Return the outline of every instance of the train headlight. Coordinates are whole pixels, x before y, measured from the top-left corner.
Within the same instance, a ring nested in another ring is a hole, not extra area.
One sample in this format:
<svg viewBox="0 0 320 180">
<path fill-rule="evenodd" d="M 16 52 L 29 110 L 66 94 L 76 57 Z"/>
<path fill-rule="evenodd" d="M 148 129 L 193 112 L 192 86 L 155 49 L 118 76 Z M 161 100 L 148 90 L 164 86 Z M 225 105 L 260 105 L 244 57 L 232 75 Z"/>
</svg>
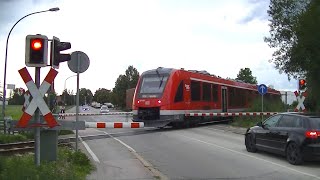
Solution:
<svg viewBox="0 0 320 180">
<path fill-rule="evenodd" d="M 158 100 L 158 103 L 161 104 L 161 100 Z"/>
</svg>

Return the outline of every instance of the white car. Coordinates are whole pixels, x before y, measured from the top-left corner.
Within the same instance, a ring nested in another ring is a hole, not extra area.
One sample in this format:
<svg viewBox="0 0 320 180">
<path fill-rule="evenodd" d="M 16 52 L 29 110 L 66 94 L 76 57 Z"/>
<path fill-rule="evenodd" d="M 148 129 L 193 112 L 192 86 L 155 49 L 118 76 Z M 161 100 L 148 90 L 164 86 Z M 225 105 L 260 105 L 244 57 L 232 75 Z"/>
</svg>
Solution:
<svg viewBox="0 0 320 180">
<path fill-rule="evenodd" d="M 100 111 L 100 113 L 108 113 L 109 111 L 108 107 L 106 105 L 102 105 L 104 106 L 101 106 Z"/>
<path fill-rule="evenodd" d="M 87 105 L 83 105 L 85 106 L 82 106 L 83 111 L 87 111 L 90 110 L 89 106 Z"/>
</svg>

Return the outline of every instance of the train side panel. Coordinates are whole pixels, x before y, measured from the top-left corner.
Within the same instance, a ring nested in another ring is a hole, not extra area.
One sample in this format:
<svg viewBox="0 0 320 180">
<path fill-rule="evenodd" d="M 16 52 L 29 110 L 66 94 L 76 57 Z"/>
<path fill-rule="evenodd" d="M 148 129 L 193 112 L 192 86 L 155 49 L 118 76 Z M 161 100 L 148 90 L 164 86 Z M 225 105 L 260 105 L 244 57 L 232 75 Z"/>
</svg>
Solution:
<svg viewBox="0 0 320 180">
<path fill-rule="evenodd" d="M 148 71 L 142 74 L 139 80 L 135 91 L 133 103 L 133 120 L 145 122 L 145 126 L 154 126 L 159 127 L 178 122 L 184 122 L 186 119 L 185 114 L 192 112 L 220 112 L 224 111 L 229 112 L 245 111 L 253 100 L 258 96 L 257 87 L 256 85 L 229 80 L 210 75 L 182 70 L 178 70 L 165 68 L 161 69 L 157 69 Z M 271 89 L 265 97 L 277 97 L 281 94 L 278 91 Z"/>
</svg>

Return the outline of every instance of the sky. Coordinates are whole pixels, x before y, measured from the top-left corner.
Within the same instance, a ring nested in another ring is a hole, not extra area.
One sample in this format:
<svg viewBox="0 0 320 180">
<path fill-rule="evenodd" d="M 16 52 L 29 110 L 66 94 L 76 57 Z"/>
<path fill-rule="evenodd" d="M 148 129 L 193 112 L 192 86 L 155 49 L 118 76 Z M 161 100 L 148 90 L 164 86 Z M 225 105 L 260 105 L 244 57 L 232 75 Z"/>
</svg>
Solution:
<svg viewBox="0 0 320 180">
<path fill-rule="evenodd" d="M 60 41 L 71 42 L 72 48 L 66 52 L 82 51 L 87 54 L 90 60 L 90 65 L 87 71 L 80 74 L 80 88 L 90 89 L 93 93 L 100 88 L 113 89 L 116 80 L 120 74 L 124 74 L 126 69 L 131 65 L 137 69 L 140 74 L 145 71 L 159 67 L 192 69 L 193 70 L 205 70 L 211 73 L 224 78 L 236 78 L 241 68 L 251 68 L 253 76 L 257 77 L 258 84 L 272 85 L 275 89 L 285 91 L 295 91 L 297 87 L 297 80 L 288 81 L 287 75 L 279 73 L 270 61 L 273 51 L 263 40 L 264 36 L 269 36 L 269 24 L 267 12 L 270 1 L 262 0 L 135 0 L 103 0 L 0 0 L 0 84 L 3 85 L 3 79 L 6 39 L 10 30 L 14 23 L 26 14 L 55 7 L 59 7 L 61 11 L 36 14 L 28 17 L 19 22 L 12 31 L 9 41 L 8 48 L 7 75 L 7 84 L 15 84 L 15 87 L 27 88 L 19 75 L 18 70 L 25 67 L 25 36 L 31 34 L 39 34 L 46 35 L 50 40 L 54 36 L 58 37 Z M 59 96 L 65 88 L 76 91 L 76 76 L 69 68 L 66 62 L 60 64 L 59 72 L 55 80 L 55 90 Z M 48 72 L 50 67 L 41 68 L 41 82 Z M 30 74 L 34 79 L 34 68 L 28 67 Z"/>
</svg>

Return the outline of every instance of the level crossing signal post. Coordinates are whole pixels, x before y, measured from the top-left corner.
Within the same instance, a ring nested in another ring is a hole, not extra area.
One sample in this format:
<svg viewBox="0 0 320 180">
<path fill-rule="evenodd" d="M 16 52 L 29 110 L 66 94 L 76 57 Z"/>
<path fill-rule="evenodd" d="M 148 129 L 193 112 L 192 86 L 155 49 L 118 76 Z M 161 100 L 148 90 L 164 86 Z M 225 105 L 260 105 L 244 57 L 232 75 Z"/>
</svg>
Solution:
<svg viewBox="0 0 320 180">
<path fill-rule="evenodd" d="M 28 67 L 35 67 L 35 83 L 31 83 L 32 79 L 25 68 L 21 69 L 19 72 L 24 80 L 29 89 L 33 99 L 37 99 L 41 98 L 41 100 L 31 102 L 29 106 L 26 108 L 24 113 L 20 120 L 17 124 L 17 127 L 22 128 L 26 128 L 28 122 L 34 113 L 34 124 L 31 125 L 35 127 L 35 164 L 40 166 L 40 159 L 49 160 L 56 160 L 57 156 L 57 131 L 41 131 L 43 135 L 41 139 L 40 132 L 40 126 L 48 126 L 51 128 L 55 127 L 59 125 L 53 116 L 51 112 L 47 106 L 44 102 L 42 96 L 47 92 L 49 88 L 52 84 L 57 73 L 54 69 L 51 69 L 44 81 L 40 87 L 40 68 L 48 66 L 48 42 L 49 40 L 47 36 L 39 34 L 35 35 L 26 35 L 25 60 L 25 65 Z M 60 52 L 71 48 L 71 42 L 60 42 L 59 38 L 54 37 L 51 41 L 50 62 L 50 66 L 54 68 L 59 68 L 59 64 L 62 62 L 71 60 L 71 54 L 63 54 Z M 40 118 L 40 114 L 39 109 L 40 109 L 47 123 L 46 125 L 42 124 Z M 51 72 L 56 75 L 52 78 L 52 76 L 48 78 L 48 77 Z M 51 81 L 45 83 L 47 78 Z M 52 154 L 52 149 L 55 151 Z M 36 106 L 35 103 L 39 103 Z M 26 78 L 28 80 L 26 83 Z"/>
<path fill-rule="evenodd" d="M 307 82 L 305 78 L 299 78 L 298 81 L 298 91 L 295 91 L 294 93 L 297 99 L 298 103 L 298 104 L 294 111 L 296 112 L 300 112 L 300 107 L 302 111 L 302 112 L 306 112 L 307 111 L 303 103 L 305 99 L 307 96 Z"/>
<path fill-rule="evenodd" d="M 59 38 L 55 37 L 51 40 L 44 35 L 39 34 L 35 35 L 26 35 L 25 64 L 28 67 L 35 67 L 35 83 L 32 79 L 26 67 L 19 70 L 20 75 L 27 86 L 29 90 L 28 90 L 32 99 L 30 103 L 24 107 L 24 111 L 22 116 L 19 121 L 10 121 L 10 129 L 13 131 L 28 131 L 35 130 L 35 163 L 38 167 L 40 164 L 40 160 L 53 161 L 57 159 L 58 130 L 76 130 L 76 138 L 78 138 L 78 130 L 86 130 L 86 123 L 83 121 L 78 121 L 77 117 L 75 122 L 73 121 L 62 121 L 64 120 L 57 121 L 45 102 L 43 97 L 53 85 L 54 79 L 58 73 L 55 69 L 59 68 L 59 64 L 62 62 L 68 61 L 69 69 L 77 74 L 77 91 L 79 91 L 79 73 L 82 73 L 88 69 L 90 63 L 87 55 L 80 51 L 76 51 L 71 54 L 60 53 L 71 48 L 71 42 L 60 42 Z M 126 127 L 137 128 L 143 127 L 143 124 L 139 123 L 133 123 L 127 122 L 123 124 L 115 122 L 114 128 Z M 40 86 L 40 73 L 41 67 L 45 67 L 50 66 L 52 67 Z M 50 62 L 48 66 L 48 42 L 51 41 Z M 104 124 L 105 129 L 113 126 Z M 29 123 L 32 117 L 34 116 L 33 123 Z M 79 98 L 77 98 L 77 107 L 79 106 Z M 46 128 L 40 132 L 40 127 Z M 76 116 L 78 116 L 79 113 L 77 108 Z M 40 110 L 43 116 L 40 116 Z M 76 150 L 77 148 L 77 141 L 76 139 Z M 42 122 L 46 120 L 46 124 Z M 29 97 L 25 99 L 28 101 Z M 79 97 L 79 92 L 77 94 Z"/>
</svg>

